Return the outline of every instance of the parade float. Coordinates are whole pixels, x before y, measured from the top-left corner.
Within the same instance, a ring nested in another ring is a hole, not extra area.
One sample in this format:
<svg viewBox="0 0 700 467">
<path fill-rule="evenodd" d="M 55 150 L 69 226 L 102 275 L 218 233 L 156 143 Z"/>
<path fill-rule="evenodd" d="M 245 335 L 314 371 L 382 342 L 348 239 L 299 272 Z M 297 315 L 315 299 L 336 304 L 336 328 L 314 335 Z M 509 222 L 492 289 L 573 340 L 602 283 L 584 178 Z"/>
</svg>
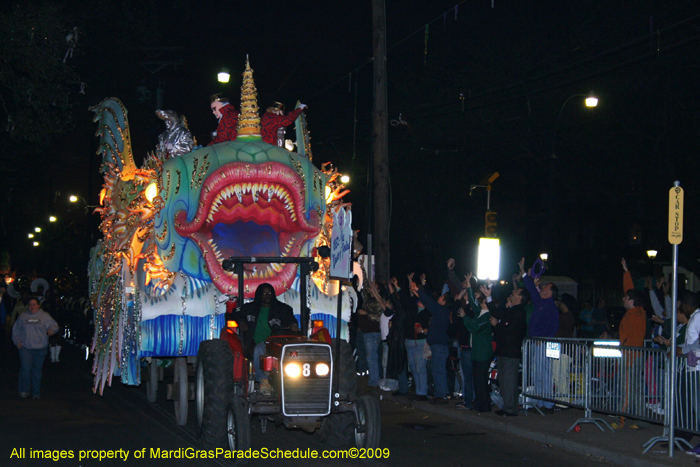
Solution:
<svg viewBox="0 0 700 467">
<path fill-rule="evenodd" d="M 341 200 L 346 193 L 338 174 L 329 164 L 318 169 L 313 163 L 304 114 L 296 122 L 296 152 L 265 143 L 260 136 L 260 119 L 252 68 L 246 62 L 241 95 L 241 110 L 237 139 L 203 147 L 197 146 L 184 117 L 171 110 L 156 112 L 166 125 L 155 150 L 147 154 L 141 167 L 135 165 L 127 113 L 121 101 L 110 97 L 91 109 L 98 124 L 99 148 L 104 185 L 100 195 L 101 239 L 92 250 L 89 271 L 90 299 L 96 314 L 93 350 L 94 392 L 101 394 L 115 375 L 126 385 L 139 385 L 145 378 L 149 400 L 155 401 L 159 378 L 158 362 L 169 361 L 175 369 L 175 379 L 168 392 L 175 403 L 177 422 L 184 425 L 187 418 L 187 400 L 194 399 L 194 384 L 188 380 L 187 364 L 194 364 L 201 342 L 218 338 L 225 327 L 224 313 L 239 304 L 239 298 L 252 299 L 258 284 L 271 283 L 280 301 L 290 304 L 298 316 L 306 305 L 311 320 L 323 320 L 332 337 L 347 339 L 347 323 L 357 301 L 353 289 L 348 286 L 338 307 L 337 285 L 330 284 L 328 259 L 317 255 L 318 248 L 329 245 L 333 230 L 333 214 L 350 208 Z M 292 263 L 246 263 L 242 277 L 223 265 L 230 257 L 286 257 L 313 258 L 308 262 L 319 264 L 309 270 Z M 341 323 L 336 322 L 337 310 L 341 310 Z M 301 276 L 310 272 L 312 281 Z"/>
</svg>

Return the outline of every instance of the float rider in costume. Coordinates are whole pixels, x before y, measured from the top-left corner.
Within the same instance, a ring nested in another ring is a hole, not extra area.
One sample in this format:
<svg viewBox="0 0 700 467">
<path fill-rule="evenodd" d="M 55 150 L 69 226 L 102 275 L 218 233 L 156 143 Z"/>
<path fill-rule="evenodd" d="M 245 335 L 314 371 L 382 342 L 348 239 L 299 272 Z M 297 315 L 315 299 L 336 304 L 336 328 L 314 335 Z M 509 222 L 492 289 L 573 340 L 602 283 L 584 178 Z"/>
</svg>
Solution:
<svg viewBox="0 0 700 467">
<path fill-rule="evenodd" d="M 292 124 L 299 116 L 303 110 L 308 107 L 304 104 L 299 104 L 299 107 L 286 115 L 284 115 L 284 105 L 276 101 L 273 106 L 267 108 L 266 112 L 261 119 L 261 135 L 264 142 L 284 148 L 286 127 Z"/>
<path fill-rule="evenodd" d="M 264 395 L 271 395 L 272 389 L 268 381 L 268 375 L 261 369 L 260 359 L 266 352 L 265 342 L 271 336 L 280 334 L 286 331 L 299 332 L 298 324 L 290 306 L 277 300 L 273 286 L 267 282 L 257 288 L 253 302 L 248 303 L 242 306 L 240 312 L 233 313 L 233 319 L 237 321 L 243 334 L 243 345 L 247 357 L 252 356 L 256 379 L 260 384 L 260 392 Z"/>
<path fill-rule="evenodd" d="M 214 94 L 211 98 L 211 102 L 210 106 L 213 113 L 219 121 L 216 132 L 213 135 L 213 139 L 210 145 L 227 141 L 235 141 L 237 137 L 238 123 L 240 112 L 230 103 L 229 99 L 218 94 Z"/>
</svg>

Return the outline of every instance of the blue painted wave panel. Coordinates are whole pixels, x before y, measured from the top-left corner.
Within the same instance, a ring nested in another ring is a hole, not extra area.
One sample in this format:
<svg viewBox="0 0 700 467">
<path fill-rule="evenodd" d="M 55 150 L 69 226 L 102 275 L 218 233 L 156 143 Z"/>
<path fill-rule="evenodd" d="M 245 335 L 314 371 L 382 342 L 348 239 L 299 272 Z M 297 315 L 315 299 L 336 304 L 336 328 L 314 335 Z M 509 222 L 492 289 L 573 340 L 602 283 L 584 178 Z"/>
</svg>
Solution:
<svg viewBox="0 0 700 467">
<path fill-rule="evenodd" d="M 141 340 L 140 357 L 163 357 L 196 356 L 200 342 L 210 339 L 211 325 L 211 316 L 199 317 L 176 315 L 162 315 L 154 319 L 143 321 L 141 325 Z M 222 314 L 214 317 L 214 328 L 213 337 L 218 338 L 220 331 L 224 326 L 224 315 Z M 180 325 L 181 319 L 183 324 L 182 352 L 180 354 Z"/>
</svg>

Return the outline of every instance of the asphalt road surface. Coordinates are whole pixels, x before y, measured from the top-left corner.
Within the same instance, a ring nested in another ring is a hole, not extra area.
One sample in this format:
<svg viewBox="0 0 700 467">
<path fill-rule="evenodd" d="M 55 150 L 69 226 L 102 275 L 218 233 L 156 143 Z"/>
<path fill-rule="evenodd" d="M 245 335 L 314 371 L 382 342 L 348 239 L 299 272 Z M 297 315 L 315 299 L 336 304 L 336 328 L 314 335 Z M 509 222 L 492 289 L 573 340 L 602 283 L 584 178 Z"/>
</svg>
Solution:
<svg viewBox="0 0 700 467">
<path fill-rule="evenodd" d="M 233 463 L 222 454 L 216 459 L 188 459 L 176 457 L 204 450 L 198 440 L 194 402 L 190 402 L 188 424 L 179 428 L 174 421 L 172 401 L 165 401 L 165 386 L 160 384 L 157 403 L 152 404 L 147 401 L 144 387 L 126 387 L 115 377 L 110 388 L 106 388 L 103 396 L 93 395 L 90 363 L 78 348 L 65 346 L 59 363 L 45 362 L 41 400 L 20 399 L 17 392 L 18 356 L 5 340 L 0 357 L 0 466 L 16 467 L 55 466 L 87 467 L 108 466 L 185 466 L 190 467 L 229 466 Z M 380 402 L 383 418 L 382 449 L 375 458 L 359 459 L 252 459 L 248 466 L 308 466 L 312 465 L 353 466 L 359 465 L 392 466 L 506 466 L 517 465 L 582 467 L 591 465 L 591 460 L 562 450 L 519 438 L 485 430 L 411 408 L 408 403 L 401 404 L 384 400 Z M 253 417 L 253 449 L 261 455 L 308 455 L 315 450 L 320 457 L 327 448 L 313 435 L 268 424 L 266 433 L 262 434 L 260 421 Z M 99 455 L 116 457 L 99 459 Z"/>
</svg>

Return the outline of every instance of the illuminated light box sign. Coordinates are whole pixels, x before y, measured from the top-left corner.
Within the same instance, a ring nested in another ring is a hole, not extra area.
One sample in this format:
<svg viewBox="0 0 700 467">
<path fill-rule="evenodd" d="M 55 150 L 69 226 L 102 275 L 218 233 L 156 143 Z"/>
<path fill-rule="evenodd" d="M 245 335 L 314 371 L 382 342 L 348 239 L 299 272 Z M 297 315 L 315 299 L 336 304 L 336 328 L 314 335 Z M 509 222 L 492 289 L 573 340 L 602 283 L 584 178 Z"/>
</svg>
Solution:
<svg viewBox="0 0 700 467">
<path fill-rule="evenodd" d="M 330 274 L 330 279 L 341 280 L 350 280 L 352 277 L 352 251 L 353 241 L 352 218 L 352 212 L 341 209 L 333 213 L 333 229 L 331 239 Z"/>
</svg>

